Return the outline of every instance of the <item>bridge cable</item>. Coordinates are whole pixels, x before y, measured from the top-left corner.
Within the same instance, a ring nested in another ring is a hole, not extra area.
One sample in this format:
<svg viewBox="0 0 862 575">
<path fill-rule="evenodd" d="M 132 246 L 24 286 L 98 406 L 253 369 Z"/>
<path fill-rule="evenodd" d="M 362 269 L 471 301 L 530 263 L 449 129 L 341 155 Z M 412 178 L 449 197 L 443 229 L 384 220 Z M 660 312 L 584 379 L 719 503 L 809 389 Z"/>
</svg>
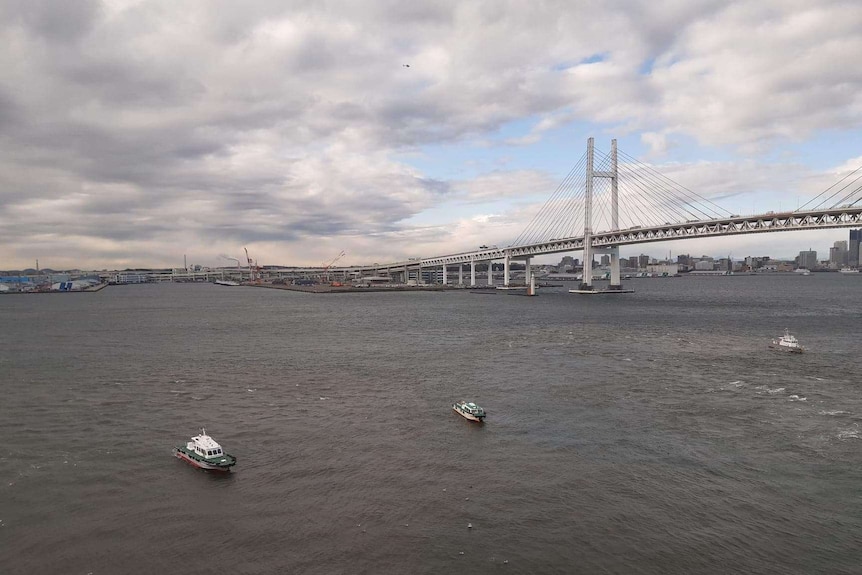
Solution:
<svg viewBox="0 0 862 575">
<path fill-rule="evenodd" d="M 559 185 L 554 193 L 542 207 L 527 227 L 515 241 L 515 245 L 521 245 L 532 243 L 538 233 L 540 233 L 540 226 L 547 226 L 547 221 L 554 218 L 556 212 L 553 208 L 555 203 L 559 201 L 559 197 L 570 189 L 573 180 L 579 169 L 580 164 L 586 161 L 586 155 L 585 153 L 580 162 L 573 168 L 566 177 Z"/>
<path fill-rule="evenodd" d="M 683 191 L 683 194 L 697 201 L 688 203 L 702 203 L 704 209 L 712 212 L 719 217 L 727 217 L 731 215 L 731 212 L 707 198 L 703 197 L 686 187 L 676 182 L 648 165 L 641 162 L 634 157 L 623 151 L 617 151 L 626 159 L 640 166 L 661 180 L 665 180 L 679 189 Z M 710 208 L 705 204 L 713 205 L 715 209 Z"/>
<path fill-rule="evenodd" d="M 547 236 L 548 230 L 558 225 L 559 213 L 566 213 L 566 207 L 570 200 L 571 191 L 575 183 L 575 172 L 579 171 L 580 167 L 576 166 L 573 171 L 564 183 L 564 186 L 560 188 L 560 192 L 568 192 L 565 194 L 559 193 L 543 207 L 544 212 L 537 220 L 534 227 L 529 230 L 529 234 L 522 234 L 523 243 L 539 243 L 551 236 Z"/>
<path fill-rule="evenodd" d="M 802 211 L 806 206 L 816 200 L 821 196 L 826 193 L 831 189 L 839 184 L 843 181 L 862 169 L 862 166 L 860 166 L 837 181 L 830 186 L 822 192 L 801 206 L 797 208 L 796 212 Z M 823 203 L 823 202 L 815 205 L 815 209 Z M 804 210 L 807 211 L 812 211 L 810 210 Z"/>
<path fill-rule="evenodd" d="M 695 203 L 693 203 L 686 198 L 679 197 L 678 192 L 667 187 L 664 183 L 652 176 L 650 172 L 642 168 L 639 170 L 633 170 L 628 166 L 625 167 L 631 170 L 631 177 L 644 182 L 647 187 L 655 187 L 662 192 L 656 192 L 661 198 L 665 200 L 671 205 L 677 204 L 681 202 L 685 207 L 675 212 L 677 218 L 682 214 L 682 219 L 689 219 L 692 215 L 697 219 L 713 219 L 715 216 Z"/>
<path fill-rule="evenodd" d="M 699 206 L 679 196 L 676 191 L 668 188 L 661 182 L 652 177 L 649 173 L 636 170 L 631 170 L 631 177 L 639 182 L 643 182 L 644 186 L 653 192 L 646 191 L 648 195 L 657 196 L 661 201 L 660 203 L 670 209 L 672 213 L 671 219 L 689 220 L 692 216 L 696 219 L 712 219 L 714 216 L 710 214 Z M 665 222 L 658 222 L 659 224 L 668 222 L 665 216 Z"/>
<path fill-rule="evenodd" d="M 848 187 L 857 181 L 862 177 L 862 173 L 852 181 L 841 188 L 819 203 L 814 209 L 824 209 L 824 205 L 832 198 L 838 194 L 842 192 Z M 846 199 L 853 196 L 860 188 L 858 187 L 852 191 L 841 199 L 836 202 L 831 206 L 827 207 L 835 208 L 839 206 L 844 203 Z"/>
<path fill-rule="evenodd" d="M 857 199 L 851 202 L 849 201 L 854 195 L 858 193 L 862 190 L 862 186 L 857 186 L 856 188 L 846 195 L 833 206 L 839 208 L 843 205 L 849 205 L 851 206 L 860 201 L 862 201 L 862 195 Z"/>
<path fill-rule="evenodd" d="M 635 165 L 641 168 L 645 174 L 645 178 L 658 184 L 661 181 L 665 181 L 676 187 L 675 196 L 682 200 L 693 210 L 707 216 L 707 219 L 712 219 L 716 217 L 727 217 L 730 213 L 729 211 L 708 199 L 696 193 L 676 182 L 650 166 L 640 161 L 626 153 L 622 152 L 623 156 Z"/>
<path fill-rule="evenodd" d="M 552 195 L 539 210 L 524 230 L 511 245 L 525 245 L 532 242 L 538 235 L 542 233 L 541 225 L 547 228 L 549 221 L 553 222 L 560 210 L 556 204 L 560 201 L 560 197 L 567 199 L 563 194 L 565 192 L 570 192 L 575 179 L 580 170 L 582 165 L 586 163 L 586 152 L 581 159 L 572 169 L 558 186 Z"/>
<path fill-rule="evenodd" d="M 624 173 L 628 174 L 625 180 L 629 185 L 625 186 L 627 193 L 640 200 L 638 208 L 646 215 L 650 215 L 655 219 L 651 221 L 647 220 L 648 224 L 660 225 L 668 221 L 668 216 L 667 212 L 661 212 L 657 205 L 668 204 L 673 205 L 674 199 L 672 195 L 670 195 L 659 186 L 660 193 L 656 191 L 650 192 L 650 186 L 651 182 L 648 181 L 637 172 L 633 170 L 628 172 L 624 168 Z M 676 219 L 680 217 L 678 212 L 670 216 L 670 219 Z M 639 194 L 634 188 L 640 189 L 644 194 Z M 659 201 L 654 197 L 658 195 Z"/>
<path fill-rule="evenodd" d="M 529 242 L 527 240 L 532 238 L 540 222 L 544 222 L 548 218 L 551 211 L 551 206 L 556 202 L 559 195 L 566 190 L 570 180 L 575 174 L 578 168 L 577 164 L 558 186 L 552 195 L 543 205 L 530 222 L 522 233 L 518 236 L 512 245 L 522 245 Z"/>
</svg>

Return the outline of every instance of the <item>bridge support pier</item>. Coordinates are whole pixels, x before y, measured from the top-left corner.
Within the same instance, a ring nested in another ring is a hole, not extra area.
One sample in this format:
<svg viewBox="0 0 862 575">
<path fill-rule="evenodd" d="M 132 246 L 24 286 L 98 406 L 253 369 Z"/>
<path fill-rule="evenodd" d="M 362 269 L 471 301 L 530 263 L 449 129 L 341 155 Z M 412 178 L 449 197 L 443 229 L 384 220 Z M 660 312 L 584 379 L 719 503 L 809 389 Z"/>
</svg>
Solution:
<svg viewBox="0 0 862 575">
<path fill-rule="evenodd" d="M 493 283 L 493 260 L 488 260 L 487 281 L 487 285 L 492 287 Z"/>
<path fill-rule="evenodd" d="M 527 257 L 525 261 L 525 283 L 527 287 L 526 295 L 532 296 L 535 295 L 535 282 L 531 267 L 531 258 Z"/>
<path fill-rule="evenodd" d="M 471 287 L 476 285 L 476 264 L 474 259 L 471 259 L 470 265 L 471 271 L 471 279 L 470 283 Z"/>
<path fill-rule="evenodd" d="M 619 252 L 619 246 L 614 246 L 610 251 L 610 265 L 611 269 L 610 274 L 610 284 L 608 288 L 610 290 L 622 290 L 621 282 L 621 278 Z"/>
<path fill-rule="evenodd" d="M 507 287 L 509 286 L 510 278 L 510 258 L 507 252 L 504 259 L 504 286 Z"/>
<path fill-rule="evenodd" d="M 459 263 L 458 272 L 458 283 L 459 287 L 464 285 L 463 276 L 463 263 Z"/>
</svg>

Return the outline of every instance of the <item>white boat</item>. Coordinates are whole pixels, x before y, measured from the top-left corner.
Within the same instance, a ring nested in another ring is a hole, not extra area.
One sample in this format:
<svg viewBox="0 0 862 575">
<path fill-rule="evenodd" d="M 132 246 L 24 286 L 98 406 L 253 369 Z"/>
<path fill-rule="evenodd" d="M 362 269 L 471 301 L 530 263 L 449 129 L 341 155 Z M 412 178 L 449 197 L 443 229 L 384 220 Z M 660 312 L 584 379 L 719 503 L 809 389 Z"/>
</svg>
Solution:
<svg viewBox="0 0 862 575">
<path fill-rule="evenodd" d="M 773 339 L 769 347 L 773 349 L 795 353 L 801 353 L 805 350 L 799 343 L 796 337 L 790 333 L 788 329 L 785 329 L 785 333 L 778 339 Z"/>
<path fill-rule="evenodd" d="M 485 410 L 472 402 L 459 401 L 453 404 L 453 410 L 457 413 L 469 420 L 482 422 L 485 417 Z"/>
<path fill-rule="evenodd" d="M 860 269 L 848 267 L 844 267 L 839 270 L 840 273 L 845 274 L 856 274 L 860 273 Z"/>
<path fill-rule="evenodd" d="M 793 271 L 804 276 L 810 276 L 811 274 L 810 270 L 809 270 L 805 268 L 799 268 Z"/>
<path fill-rule="evenodd" d="M 220 445 L 211 437 L 207 435 L 205 429 L 201 428 L 201 435 L 193 436 L 185 446 L 176 446 L 175 451 L 175 456 L 186 461 L 195 466 L 202 469 L 221 471 L 230 471 L 231 467 L 235 465 L 237 460 L 234 456 L 225 453 Z"/>
<path fill-rule="evenodd" d="M 229 280 L 214 280 L 214 284 L 218 285 L 227 286 L 240 286 L 241 284 L 235 281 Z"/>
</svg>

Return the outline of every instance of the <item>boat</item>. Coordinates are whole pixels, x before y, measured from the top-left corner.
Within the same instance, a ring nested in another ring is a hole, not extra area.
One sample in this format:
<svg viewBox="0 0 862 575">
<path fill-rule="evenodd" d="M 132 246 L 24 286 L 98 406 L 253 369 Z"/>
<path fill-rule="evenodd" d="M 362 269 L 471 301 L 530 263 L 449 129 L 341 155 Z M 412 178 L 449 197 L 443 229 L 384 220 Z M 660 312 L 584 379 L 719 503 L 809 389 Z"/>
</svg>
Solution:
<svg viewBox="0 0 862 575">
<path fill-rule="evenodd" d="M 785 333 L 778 339 L 773 339 L 769 347 L 773 349 L 776 349 L 793 353 L 801 353 L 805 350 L 799 343 L 796 337 L 790 333 L 788 329 L 785 329 Z"/>
<path fill-rule="evenodd" d="M 809 270 L 805 268 L 799 268 L 793 271 L 796 273 L 805 276 L 810 276 L 811 274 L 810 270 Z"/>
<path fill-rule="evenodd" d="M 238 282 L 230 280 L 214 280 L 213 284 L 224 286 L 239 286 L 242 285 Z"/>
<path fill-rule="evenodd" d="M 839 270 L 840 273 L 845 274 L 856 274 L 860 273 L 860 269 L 848 267 L 844 267 Z"/>
<path fill-rule="evenodd" d="M 221 471 L 229 471 L 236 463 L 236 458 L 224 452 L 221 446 L 201 428 L 201 433 L 194 437 L 184 446 L 176 446 L 175 451 L 176 457 L 182 459 L 199 468 L 208 470 Z"/>
<path fill-rule="evenodd" d="M 457 413 L 469 420 L 481 422 L 483 421 L 486 415 L 484 409 L 472 402 L 459 401 L 453 404 L 453 410 Z"/>
</svg>

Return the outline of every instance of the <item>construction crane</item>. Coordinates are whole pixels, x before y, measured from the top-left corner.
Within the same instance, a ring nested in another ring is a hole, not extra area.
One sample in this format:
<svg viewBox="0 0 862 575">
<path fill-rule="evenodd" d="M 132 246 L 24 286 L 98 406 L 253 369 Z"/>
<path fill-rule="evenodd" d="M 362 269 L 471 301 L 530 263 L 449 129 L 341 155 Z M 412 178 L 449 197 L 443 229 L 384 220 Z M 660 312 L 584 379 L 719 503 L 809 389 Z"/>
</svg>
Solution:
<svg viewBox="0 0 862 575">
<path fill-rule="evenodd" d="M 329 282 L 328 270 L 338 261 L 344 256 L 346 255 L 346 251 L 341 251 L 337 256 L 328 262 L 324 262 L 323 265 L 322 275 L 323 275 L 325 281 Z"/>
<path fill-rule="evenodd" d="M 250 258 L 246 247 L 244 249 L 250 277 L 250 281 L 253 282 L 257 279 L 261 279 L 260 269 L 256 262 L 255 262 Z M 257 276 L 255 275 L 257 271 Z"/>
</svg>

